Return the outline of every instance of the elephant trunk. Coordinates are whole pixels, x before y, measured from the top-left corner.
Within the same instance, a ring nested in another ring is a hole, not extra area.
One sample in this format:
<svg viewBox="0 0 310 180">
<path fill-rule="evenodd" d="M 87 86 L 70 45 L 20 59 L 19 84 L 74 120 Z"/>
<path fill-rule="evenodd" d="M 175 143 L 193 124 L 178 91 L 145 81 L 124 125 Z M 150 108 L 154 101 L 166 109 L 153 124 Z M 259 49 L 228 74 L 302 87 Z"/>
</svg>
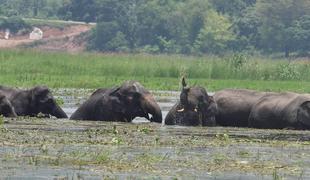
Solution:
<svg viewBox="0 0 310 180">
<path fill-rule="evenodd" d="M 147 94 L 142 97 L 141 105 L 143 109 L 146 113 L 148 113 L 152 115 L 152 119 L 151 117 L 150 121 L 160 123 L 162 123 L 162 114 L 161 110 L 159 106 L 156 102 L 154 98 L 153 98 L 151 94 Z"/>
<path fill-rule="evenodd" d="M 62 108 L 57 105 L 56 106 L 52 112 L 51 115 L 56 117 L 57 118 L 68 118 L 68 117 L 64 111 L 63 112 Z"/>
</svg>

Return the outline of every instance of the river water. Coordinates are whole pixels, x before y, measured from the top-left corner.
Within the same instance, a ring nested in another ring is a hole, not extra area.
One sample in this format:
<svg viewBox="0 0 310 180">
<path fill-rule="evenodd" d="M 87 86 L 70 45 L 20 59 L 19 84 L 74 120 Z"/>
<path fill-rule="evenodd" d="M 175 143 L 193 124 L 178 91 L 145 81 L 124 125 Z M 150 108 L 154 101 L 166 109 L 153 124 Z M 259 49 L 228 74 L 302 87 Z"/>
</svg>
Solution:
<svg viewBox="0 0 310 180">
<path fill-rule="evenodd" d="M 310 131 L 274 130 L 264 130 L 244 128 L 200 127 L 165 126 L 155 123 L 148 123 L 144 118 L 138 118 L 132 123 L 81 121 L 27 118 L 20 117 L 16 119 L 4 119 L 4 123 L 0 130 L 0 179 L 310 179 Z M 56 98 L 60 98 L 64 100 L 63 108 L 69 117 L 76 110 L 79 105 L 85 101 L 93 90 L 61 89 L 54 92 Z M 165 117 L 170 108 L 175 104 L 180 92 L 156 91 L 154 93 Z"/>
</svg>

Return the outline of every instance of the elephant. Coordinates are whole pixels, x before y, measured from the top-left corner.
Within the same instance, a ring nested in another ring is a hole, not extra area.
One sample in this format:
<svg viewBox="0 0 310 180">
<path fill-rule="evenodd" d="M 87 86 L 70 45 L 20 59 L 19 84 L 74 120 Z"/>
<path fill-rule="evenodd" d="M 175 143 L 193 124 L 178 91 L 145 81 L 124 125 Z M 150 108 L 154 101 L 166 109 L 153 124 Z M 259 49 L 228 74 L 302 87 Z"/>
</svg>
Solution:
<svg viewBox="0 0 310 180">
<path fill-rule="evenodd" d="M 251 110 L 252 106 L 255 105 L 258 100 L 262 97 L 267 94 L 271 94 L 271 92 L 260 92 L 252 90 L 242 89 L 225 89 L 215 93 L 213 96 L 215 101 L 217 105 L 218 110 L 216 116 L 216 121 L 217 125 L 223 126 L 244 127 L 248 127 L 248 120 Z"/>
<path fill-rule="evenodd" d="M 6 97 L 5 95 L 0 92 L 0 115 L 4 116 L 5 117 L 17 117 L 17 116 L 13 107 L 10 102 Z"/>
<path fill-rule="evenodd" d="M 194 126 L 215 126 L 215 115 L 217 112 L 217 106 L 212 96 L 209 96 L 205 88 L 201 87 L 187 87 L 184 76 L 182 79 L 182 90 L 180 94 L 180 99 L 171 109 L 168 113 L 165 119 L 165 125 L 173 125 Z"/>
<path fill-rule="evenodd" d="M 152 122 L 162 123 L 162 114 L 161 110 L 159 106 L 155 100 L 152 94 L 142 86 L 139 82 L 135 81 L 127 81 L 118 87 L 110 88 L 105 88 L 97 89 L 72 115 L 69 119 L 78 120 L 114 121 L 125 122 L 130 122 L 136 117 L 144 117 Z M 149 114 L 153 116 L 150 119 Z"/>
<path fill-rule="evenodd" d="M 249 118 L 249 127 L 255 128 L 278 129 L 282 129 L 286 128 L 293 129 L 310 129 L 310 95 L 285 92 L 287 93 L 279 93 L 268 95 L 263 96 L 252 108 Z"/>
<path fill-rule="evenodd" d="M 0 86 L 0 92 L 6 96 L 6 97 L 10 102 L 14 108 L 15 111 L 18 116 L 30 116 L 34 117 L 41 113 L 47 116 L 51 115 L 56 117 L 57 118 L 68 118 L 66 114 L 56 102 L 49 89 L 45 86 L 37 86 L 27 90 L 25 90 L 13 88 L 8 87 Z"/>
</svg>

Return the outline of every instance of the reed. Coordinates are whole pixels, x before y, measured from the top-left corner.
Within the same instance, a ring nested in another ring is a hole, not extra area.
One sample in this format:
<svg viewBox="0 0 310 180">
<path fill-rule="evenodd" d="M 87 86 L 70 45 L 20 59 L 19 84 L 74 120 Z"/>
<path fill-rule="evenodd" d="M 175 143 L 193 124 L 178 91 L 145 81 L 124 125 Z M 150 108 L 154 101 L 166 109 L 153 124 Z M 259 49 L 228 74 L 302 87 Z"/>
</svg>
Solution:
<svg viewBox="0 0 310 180">
<path fill-rule="evenodd" d="M 263 58 L 251 57 L 240 55 L 229 56 L 221 58 L 213 56 L 193 57 L 174 55 L 121 54 L 105 54 L 89 53 L 71 54 L 55 52 L 45 52 L 29 50 L 0 50 L 0 84 L 13 86 L 26 87 L 40 84 L 44 84 L 54 88 L 87 88 L 110 87 L 129 79 L 138 80 L 148 88 L 159 90 L 179 90 L 179 78 L 184 75 L 187 77 L 190 84 L 204 86 L 212 90 L 216 90 L 226 88 L 246 88 L 262 90 L 310 92 L 310 63 L 303 61 L 297 61 L 291 62 L 284 60 L 278 60 Z"/>
</svg>

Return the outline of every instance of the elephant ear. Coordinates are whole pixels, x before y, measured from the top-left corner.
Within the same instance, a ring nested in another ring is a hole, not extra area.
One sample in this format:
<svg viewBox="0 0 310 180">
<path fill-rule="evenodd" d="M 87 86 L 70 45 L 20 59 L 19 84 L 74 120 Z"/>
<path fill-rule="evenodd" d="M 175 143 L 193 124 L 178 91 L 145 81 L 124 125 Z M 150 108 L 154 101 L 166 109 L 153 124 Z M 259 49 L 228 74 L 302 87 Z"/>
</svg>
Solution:
<svg viewBox="0 0 310 180">
<path fill-rule="evenodd" d="M 45 96 L 50 92 L 48 88 L 45 86 L 38 86 L 34 88 L 31 90 L 32 98 L 32 100 L 37 100 L 39 98 L 40 100 L 40 98 Z"/>
<path fill-rule="evenodd" d="M 310 127 L 310 101 L 306 101 L 302 103 L 297 109 L 297 120 L 303 124 L 308 127 Z"/>
<path fill-rule="evenodd" d="M 112 109 L 114 112 L 121 113 L 125 113 L 125 106 L 122 100 L 123 97 L 120 91 L 120 87 L 116 87 L 114 88 L 113 88 L 111 92 L 110 91 L 108 95 L 109 97 L 109 102 L 111 102 Z"/>
<path fill-rule="evenodd" d="M 112 111 L 117 113 L 121 113 L 124 114 L 126 110 L 124 105 L 120 100 L 118 97 L 114 96 L 110 96 L 110 98 L 109 96 L 112 108 Z"/>
<path fill-rule="evenodd" d="M 110 92 L 109 93 L 110 96 L 119 96 L 120 94 L 119 89 L 120 91 L 120 87 L 115 87 L 117 88 L 112 88 L 112 91 Z"/>
</svg>

